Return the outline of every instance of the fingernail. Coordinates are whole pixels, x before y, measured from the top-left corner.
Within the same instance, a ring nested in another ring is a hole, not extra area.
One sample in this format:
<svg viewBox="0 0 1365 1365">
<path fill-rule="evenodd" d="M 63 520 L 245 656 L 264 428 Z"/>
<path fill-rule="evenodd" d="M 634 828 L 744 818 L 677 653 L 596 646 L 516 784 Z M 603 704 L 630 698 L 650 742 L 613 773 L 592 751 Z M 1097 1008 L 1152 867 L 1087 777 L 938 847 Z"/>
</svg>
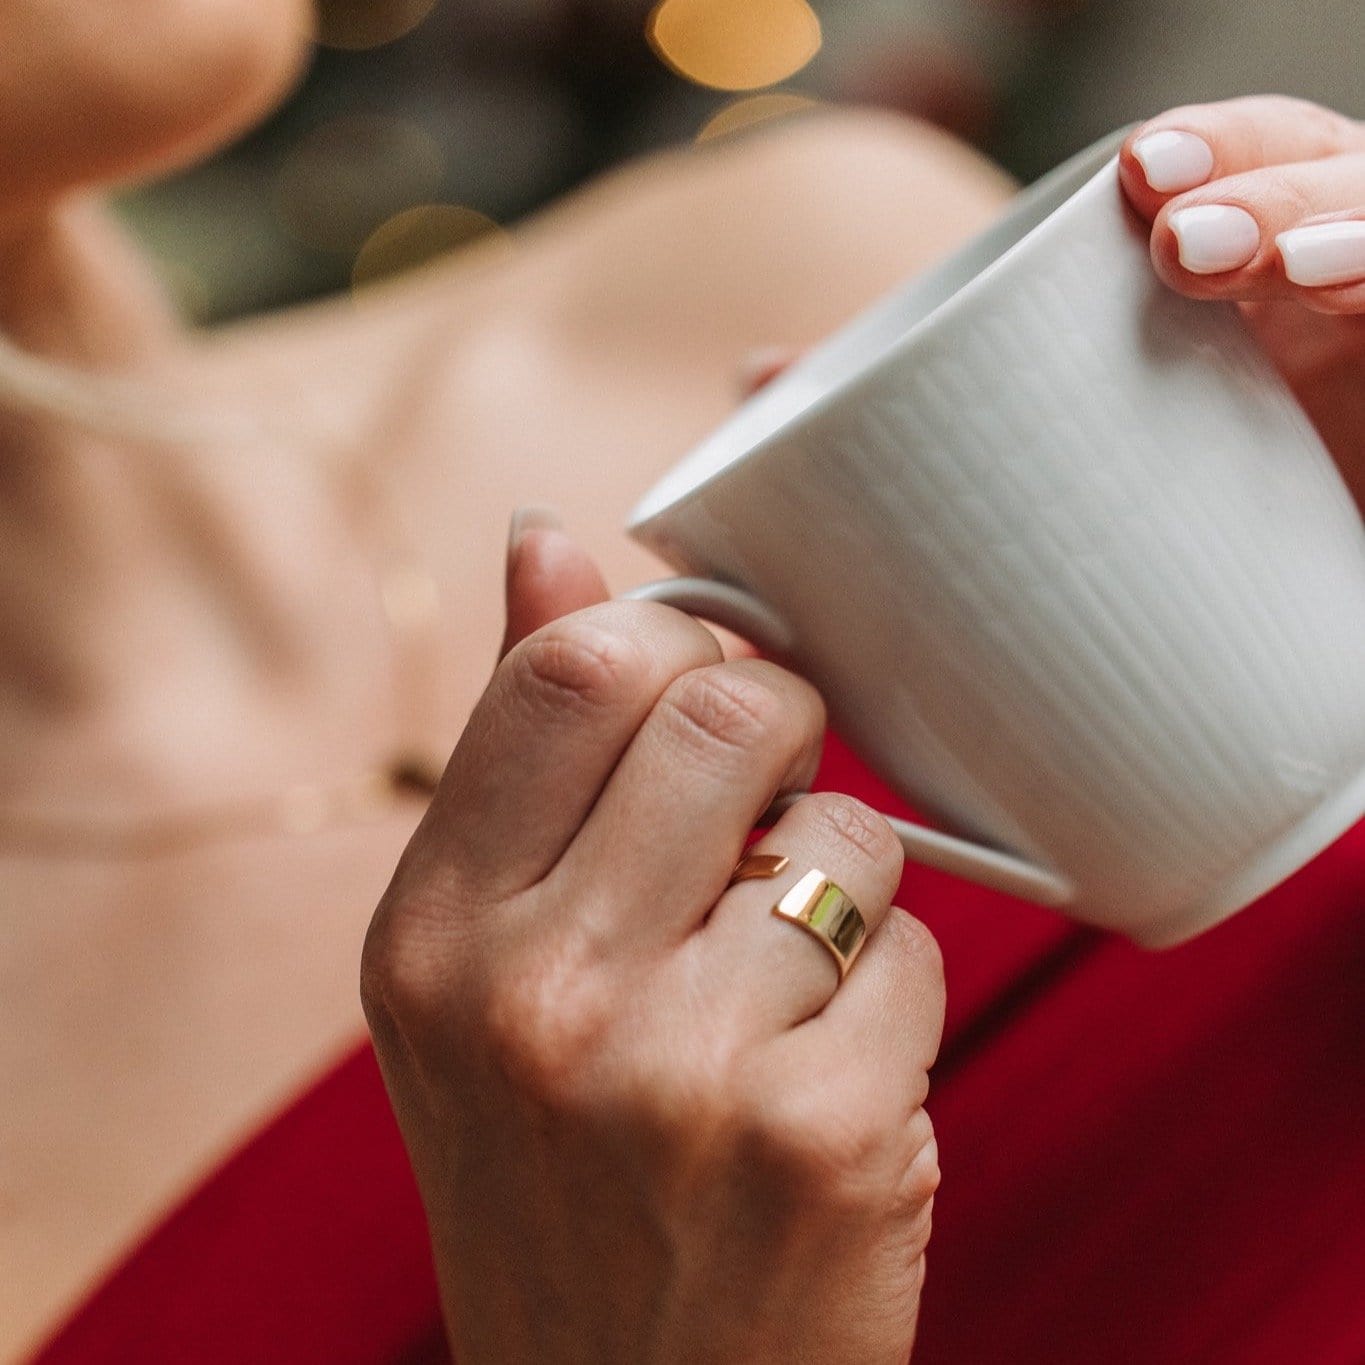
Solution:
<svg viewBox="0 0 1365 1365">
<path fill-rule="evenodd" d="M 527 505 L 518 507 L 512 513 L 509 524 L 508 549 L 509 554 L 514 553 L 527 534 L 536 530 L 563 530 L 563 521 L 557 512 L 551 508 L 541 505 Z"/>
<path fill-rule="evenodd" d="M 1284 265 L 1286 276 L 1295 284 L 1313 287 L 1336 285 L 1365 280 L 1365 221 L 1345 221 L 1317 224 L 1288 230 L 1277 235 L 1276 240 Z"/>
<path fill-rule="evenodd" d="M 1260 242 L 1260 228 L 1255 218 L 1243 209 L 1227 205 L 1202 205 L 1179 210 L 1169 216 L 1169 225 L 1177 240 L 1180 265 L 1189 272 L 1203 275 L 1227 272 L 1247 264 L 1256 253 Z"/>
<path fill-rule="evenodd" d="M 1213 170 L 1214 156 L 1211 148 L 1200 136 L 1182 131 L 1162 130 L 1144 136 L 1135 141 L 1131 149 L 1134 157 L 1140 164 L 1149 187 L 1157 192 L 1177 192 L 1191 189 L 1206 182 Z"/>
</svg>

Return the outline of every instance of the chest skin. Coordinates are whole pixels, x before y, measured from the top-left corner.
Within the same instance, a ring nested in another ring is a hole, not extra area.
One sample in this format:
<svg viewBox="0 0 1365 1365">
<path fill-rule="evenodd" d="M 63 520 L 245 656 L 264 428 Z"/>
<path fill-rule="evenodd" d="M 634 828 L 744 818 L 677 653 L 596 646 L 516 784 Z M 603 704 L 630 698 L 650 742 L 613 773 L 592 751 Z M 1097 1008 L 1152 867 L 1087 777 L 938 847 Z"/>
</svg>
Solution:
<svg viewBox="0 0 1365 1365">
<path fill-rule="evenodd" d="M 18 1343 L 31 1343 L 223 1156 L 363 1034 L 355 973 L 365 927 L 415 818 L 415 810 L 376 826 L 327 831 L 301 840 L 264 839 L 206 849 L 136 868 L 73 864 L 60 868 L 12 859 L 0 864 L 5 950 L 0 955 L 0 1092 L 6 1096 L 0 1147 L 0 1358 Z"/>
<path fill-rule="evenodd" d="M 1010 188 L 996 170 L 941 135 L 900 121 L 839 114 L 701 155 L 672 155 L 616 175 L 530 225 L 496 269 L 455 266 L 428 271 L 359 306 L 325 306 L 222 331 L 177 360 L 177 389 L 261 404 L 275 416 L 320 409 L 353 446 L 383 461 L 412 542 L 437 582 L 446 612 L 435 738 L 449 747 L 488 677 L 501 629 L 501 579 L 508 512 L 519 503 L 550 502 L 598 557 L 615 590 L 658 571 L 619 531 L 635 498 L 736 403 L 740 363 L 751 348 L 781 343 L 801 349 L 992 218 Z M 131 863 L 28 860 L 0 851 L 0 1359 L 32 1348 L 173 1202 L 362 1033 L 356 977 L 364 929 L 417 816 L 410 811 L 379 825 L 210 844 L 172 858 Z M 241 725 L 283 771 L 251 771 L 251 789 L 282 789 L 320 767 L 348 771 L 376 745 L 363 686 L 279 710 L 264 731 L 248 713 Z M 385 676 L 382 636 L 359 650 L 352 617 L 327 617 L 317 630 L 338 634 L 347 678 Z M 273 742 L 296 722 L 318 736 L 281 759 Z M 191 738 L 232 750 L 196 712 Z M 200 750 L 186 771 L 202 780 Z"/>
</svg>

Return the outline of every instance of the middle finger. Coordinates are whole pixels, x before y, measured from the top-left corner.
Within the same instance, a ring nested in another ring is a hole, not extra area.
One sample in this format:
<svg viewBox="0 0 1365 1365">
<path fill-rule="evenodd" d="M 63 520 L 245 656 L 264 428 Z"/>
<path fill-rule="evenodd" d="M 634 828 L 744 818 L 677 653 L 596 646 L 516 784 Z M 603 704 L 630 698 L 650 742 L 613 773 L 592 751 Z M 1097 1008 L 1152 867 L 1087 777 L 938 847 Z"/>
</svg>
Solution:
<svg viewBox="0 0 1365 1365">
<path fill-rule="evenodd" d="M 808 785 L 819 760 L 825 708 L 809 683 L 769 662 L 745 658 L 693 670 L 671 683 L 634 738 L 554 876 L 571 900 L 601 918 L 596 926 L 622 947 L 676 943 L 699 924 L 717 900 L 755 822 L 778 793 Z"/>
</svg>

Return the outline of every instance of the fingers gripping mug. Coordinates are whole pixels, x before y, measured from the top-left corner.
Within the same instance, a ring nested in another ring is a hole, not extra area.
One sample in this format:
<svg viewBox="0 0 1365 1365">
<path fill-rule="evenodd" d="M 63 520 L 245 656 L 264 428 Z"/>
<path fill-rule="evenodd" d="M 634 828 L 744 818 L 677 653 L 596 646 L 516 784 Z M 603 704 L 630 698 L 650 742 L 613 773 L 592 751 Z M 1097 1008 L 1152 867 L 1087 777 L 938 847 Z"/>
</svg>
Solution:
<svg viewBox="0 0 1365 1365">
<path fill-rule="evenodd" d="M 1187 938 L 1241 908 L 1310 859 L 1365 812 L 1365 528 L 1327 450 L 1229 307 L 1190 302 L 1163 287 L 1150 269 L 1145 230 L 1128 213 L 1117 183 L 1114 136 L 1043 178 L 981 237 L 865 314 L 760 393 L 650 491 L 632 514 L 630 532 L 688 577 L 635 590 L 733 628 L 808 677 L 825 695 L 834 724 L 872 766 L 941 829 L 898 824 L 908 855 L 1161 947 Z"/>
</svg>

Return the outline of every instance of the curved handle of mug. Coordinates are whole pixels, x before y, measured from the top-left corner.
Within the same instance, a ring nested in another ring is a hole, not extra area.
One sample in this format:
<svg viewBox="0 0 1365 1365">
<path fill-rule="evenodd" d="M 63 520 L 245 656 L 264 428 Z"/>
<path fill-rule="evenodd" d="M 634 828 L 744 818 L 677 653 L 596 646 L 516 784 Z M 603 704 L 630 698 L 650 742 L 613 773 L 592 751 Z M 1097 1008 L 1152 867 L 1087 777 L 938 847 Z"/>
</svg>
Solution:
<svg viewBox="0 0 1365 1365">
<path fill-rule="evenodd" d="M 1074 887 L 1058 874 L 1015 855 L 892 816 L 886 816 L 903 847 L 908 860 L 953 874 L 1001 892 L 1045 906 L 1062 907 L 1074 901 Z M 794 635 L 782 618 L 764 603 L 738 587 L 707 579 L 681 577 L 644 584 L 622 594 L 626 599 L 658 601 L 715 622 L 779 658 L 789 655 L 794 645 Z M 789 793 L 774 802 L 764 820 L 775 819 L 805 793 Z"/>
</svg>

